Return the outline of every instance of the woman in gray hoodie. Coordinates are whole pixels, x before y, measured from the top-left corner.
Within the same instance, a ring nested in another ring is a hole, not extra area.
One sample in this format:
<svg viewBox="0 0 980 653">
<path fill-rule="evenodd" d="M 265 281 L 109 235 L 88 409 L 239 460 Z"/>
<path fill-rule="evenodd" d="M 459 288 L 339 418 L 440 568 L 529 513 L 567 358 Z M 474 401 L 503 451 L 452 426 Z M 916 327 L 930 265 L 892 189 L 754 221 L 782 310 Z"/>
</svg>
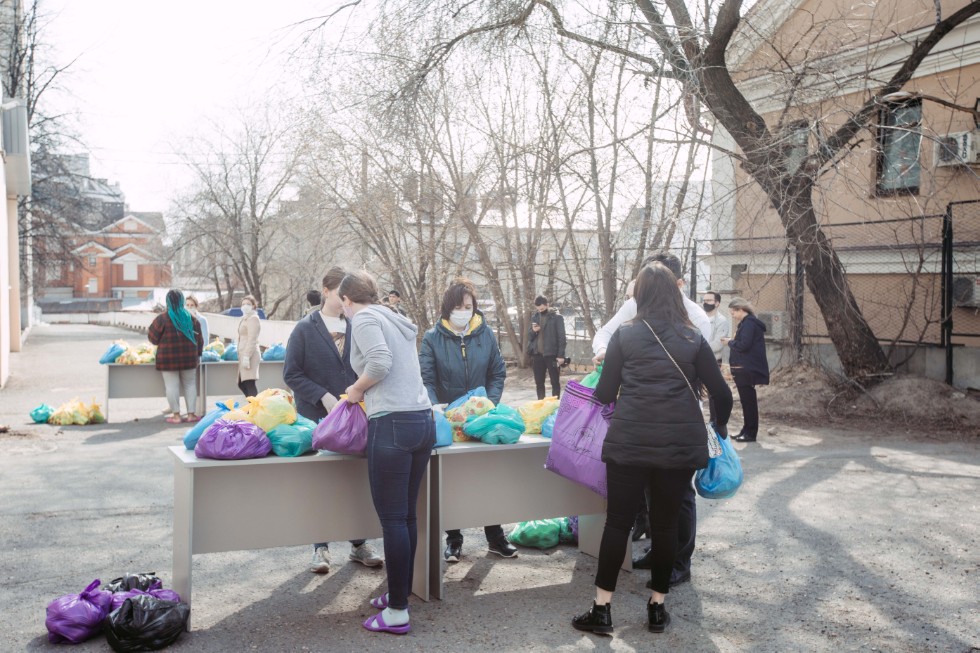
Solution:
<svg viewBox="0 0 980 653">
<path fill-rule="evenodd" d="M 371 600 L 371 605 L 382 610 L 362 625 L 372 632 L 409 633 L 408 596 L 410 591 L 417 543 L 416 503 L 421 483 L 435 440 L 435 429 L 430 400 L 422 381 L 416 345 L 417 327 L 407 319 L 380 304 L 377 285 L 369 274 L 362 272 L 345 275 L 338 289 L 347 317 L 352 320 L 350 362 L 359 379 L 347 389 L 347 401 L 352 402 L 364 401 L 369 422 L 367 449 L 368 472 L 373 501 L 382 527 L 389 592 Z"/>
</svg>

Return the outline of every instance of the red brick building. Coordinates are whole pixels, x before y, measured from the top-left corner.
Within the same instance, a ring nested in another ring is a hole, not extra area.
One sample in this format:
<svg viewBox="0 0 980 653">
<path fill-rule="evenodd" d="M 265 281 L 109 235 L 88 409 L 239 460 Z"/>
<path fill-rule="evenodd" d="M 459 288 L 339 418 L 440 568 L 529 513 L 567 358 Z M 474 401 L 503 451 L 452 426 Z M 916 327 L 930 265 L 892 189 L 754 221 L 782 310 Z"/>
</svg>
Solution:
<svg viewBox="0 0 980 653">
<path fill-rule="evenodd" d="M 71 304 L 71 300 L 121 300 L 122 306 L 138 303 L 152 296 L 154 289 L 170 287 L 172 275 L 163 240 L 165 228 L 162 213 L 126 212 L 123 217 L 96 230 L 81 231 L 73 238 L 77 245 L 73 251 L 76 260 L 48 266 L 45 275 L 43 303 L 57 302 Z"/>
</svg>

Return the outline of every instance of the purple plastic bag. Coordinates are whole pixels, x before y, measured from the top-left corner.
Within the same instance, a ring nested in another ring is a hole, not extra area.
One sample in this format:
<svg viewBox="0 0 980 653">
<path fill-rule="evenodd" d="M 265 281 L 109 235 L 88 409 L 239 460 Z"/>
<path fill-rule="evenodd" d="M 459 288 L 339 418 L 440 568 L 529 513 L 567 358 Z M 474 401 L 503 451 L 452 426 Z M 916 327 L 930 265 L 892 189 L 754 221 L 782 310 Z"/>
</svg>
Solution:
<svg viewBox="0 0 980 653">
<path fill-rule="evenodd" d="M 562 394 L 553 429 L 551 441 L 544 468 L 590 489 L 604 497 L 607 495 L 606 466 L 601 460 L 602 448 L 614 405 L 604 406 L 595 399 L 593 390 L 571 379 Z"/>
<path fill-rule="evenodd" d="M 149 595 L 162 600 L 180 602 L 180 597 L 174 590 L 163 589 L 162 582 L 158 580 L 149 588 L 145 591 L 138 589 L 134 589 L 127 591 L 113 593 L 111 599 L 111 611 L 118 609 L 127 598 L 135 597 L 141 595 Z"/>
<path fill-rule="evenodd" d="M 250 422 L 238 421 L 228 421 L 220 419 L 208 427 L 195 446 L 194 450 L 197 457 L 215 459 L 238 459 L 259 458 L 267 455 L 272 451 L 271 443 L 263 430 Z"/>
<path fill-rule="evenodd" d="M 49 642 L 78 644 L 102 632 L 102 622 L 111 610 L 112 593 L 98 589 L 102 582 L 97 578 L 79 594 L 67 595 L 57 598 L 47 606 L 45 624 L 47 628 Z"/>
<path fill-rule="evenodd" d="M 365 412 L 359 404 L 342 401 L 325 417 L 321 420 L 314 431 L 312 444 L 314 449 L 323 450 L 344 454 L 363 455 L 366 449 L 368 422 Z"/>
</svg>

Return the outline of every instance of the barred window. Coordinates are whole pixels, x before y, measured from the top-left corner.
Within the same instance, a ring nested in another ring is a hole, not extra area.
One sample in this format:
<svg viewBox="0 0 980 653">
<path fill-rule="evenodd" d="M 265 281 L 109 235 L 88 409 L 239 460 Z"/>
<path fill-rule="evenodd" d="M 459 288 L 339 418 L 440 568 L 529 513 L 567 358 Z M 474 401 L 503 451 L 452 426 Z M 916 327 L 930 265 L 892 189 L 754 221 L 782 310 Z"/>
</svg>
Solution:
<svg viewBox="0 0 980 653">
<path fill-rule="evenodd" d="M 922 109 L 920 99 L 900 104 L 891 105 L 882 110 L 879 122 L 876 194 L 880 196 L 900 194 L 915 194 L 919 192 L 921 166 L 919 159 L 921 139 L 921 121 Z"/>
</svg>

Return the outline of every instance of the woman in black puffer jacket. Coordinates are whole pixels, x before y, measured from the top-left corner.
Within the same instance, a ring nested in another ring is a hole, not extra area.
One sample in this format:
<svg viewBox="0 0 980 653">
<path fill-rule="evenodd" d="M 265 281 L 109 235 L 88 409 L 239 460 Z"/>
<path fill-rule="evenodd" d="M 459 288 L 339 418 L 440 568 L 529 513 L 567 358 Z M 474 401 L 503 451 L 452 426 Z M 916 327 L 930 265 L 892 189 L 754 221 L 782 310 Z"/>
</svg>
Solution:
<svg viewBox="0 0 980 653">
<path fill-rule="evenodd" d="M 722 376 L 709 344 L 689 320 L 674 275 L 659 262 L 642 268 L 635 286 L 637 317 L 616 331 L 607 349 L 602 373 L 594 394 L 601 403 L 617 402 L 601 455 L 607 466 L 607 517 L 600 547 L 595 603 L 590 611 L 572 620 L 575 629 L 607 634 L 613 631 L 610 605 L 636 514 L 644 505 L 644 489 L 650 490 L 650 503 L 652 596 L 648 606 L 648 630 L 662 633 L 670 619 L 663 605 L 677 548 L 678 517 L 685 490 L 690 485 L 695 470 L 708 464 L 707 437 L 699 401 L 693 389 L 700 380 L 716 403 L 716 425 L 720 435 L 727 436 L 727 423 L 732 407 L 732 394 Z"/>
</svg>

